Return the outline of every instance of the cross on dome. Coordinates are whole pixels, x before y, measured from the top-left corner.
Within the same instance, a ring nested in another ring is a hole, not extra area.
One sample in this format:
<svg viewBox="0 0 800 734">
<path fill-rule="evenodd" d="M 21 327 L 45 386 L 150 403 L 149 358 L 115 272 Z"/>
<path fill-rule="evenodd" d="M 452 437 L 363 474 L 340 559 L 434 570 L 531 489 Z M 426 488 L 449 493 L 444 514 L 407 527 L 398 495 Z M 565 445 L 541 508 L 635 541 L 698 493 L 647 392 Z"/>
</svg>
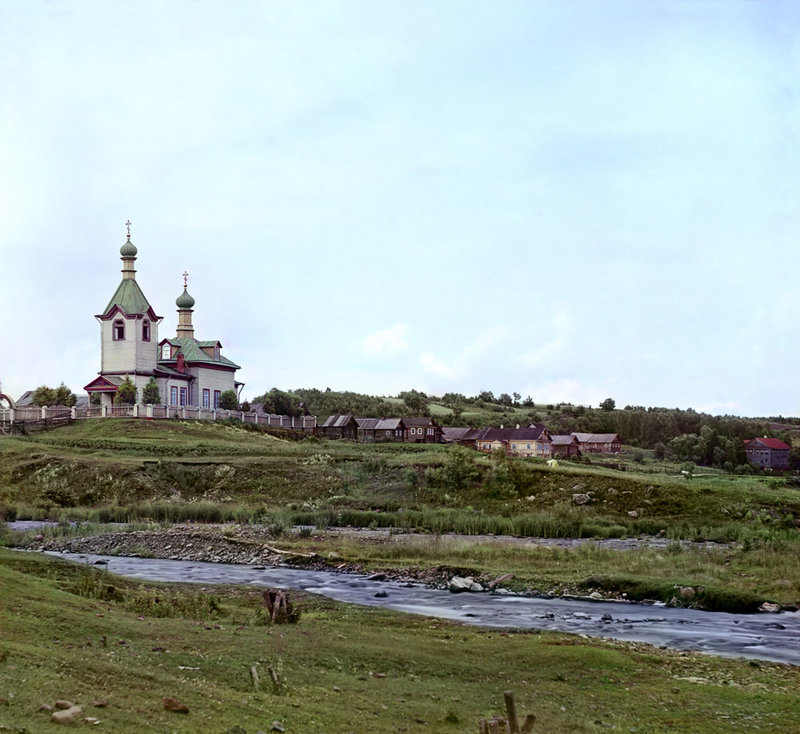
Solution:
<svg viewBox="0 0 800 734">
<path fill-rule="evenodd" d="M 186 289 L 188 285 L 188 275 L 189 275 L 187 271 L 183 271 L 185 272 L 182 274 L 184 281 L 184 288 Z"/>
<path fill-rule="evenodd" d="M 130 237 L 130 228 L 132 224 L 132 223 L 129 218 L 125 223 L 125 225 L 127 229 L 127 235 L 129 239 Z"/>
</svg>

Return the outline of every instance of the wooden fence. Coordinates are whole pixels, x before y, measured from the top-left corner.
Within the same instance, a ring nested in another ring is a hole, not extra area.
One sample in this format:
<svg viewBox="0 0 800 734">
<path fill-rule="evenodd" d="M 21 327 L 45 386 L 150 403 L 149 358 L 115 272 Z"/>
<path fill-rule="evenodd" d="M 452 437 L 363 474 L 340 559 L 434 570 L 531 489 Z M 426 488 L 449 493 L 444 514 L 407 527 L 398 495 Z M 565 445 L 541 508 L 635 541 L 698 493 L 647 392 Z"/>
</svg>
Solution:
<svg viewBox="0 0 800 734">
<path fill-rule="evenodd" d="M 160 419 L 175 418 L 183 420 L 235 420 L 256 425 L 295 431 L 312 433 L 316 431 L 317 422 L 315 416 L 291 416 L 227 410 L 210 410 L 197 407 L 135 404 L 108 407 L 71 408 L 63 406 L 42 407 L 28 406 L 13 408 L 0 408 L 0 429 L 7 434 L 14 430 L 15 426 L 23 432 L 26 426 L 36 430 L 44 427 L 64 424 L 74 420 L 93 418 L 131 418 Z"/>
</svg>

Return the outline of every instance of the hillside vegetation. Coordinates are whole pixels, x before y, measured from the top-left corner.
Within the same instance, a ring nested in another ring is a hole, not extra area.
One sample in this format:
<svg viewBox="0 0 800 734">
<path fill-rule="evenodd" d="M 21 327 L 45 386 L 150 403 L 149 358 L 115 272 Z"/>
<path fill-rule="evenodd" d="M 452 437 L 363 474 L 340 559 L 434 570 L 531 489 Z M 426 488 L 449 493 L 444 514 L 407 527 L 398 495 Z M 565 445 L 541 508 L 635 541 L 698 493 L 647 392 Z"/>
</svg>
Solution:
<svg viewBox="0 0 800 734">
<path fill-rule="evenodd" d="M 103 519 L 137 519 L 143 513 L 173 513 L 172 519 L 202 519 L 203 508 L 208 508 L 209 520 L 265 518 L 282 514 L 290 523 L 396 526 L 443 532 L 585 537 L 611 537 L 661 532 L 674 539 L 741 540 L 793 531 L 800 523 L 800 493 L 780 477 L 734 476 L 709 471 L 688 481 L 677 467 L 653 460 L 627 464 L 614 460 L 615 469 L 599 464 L 563 463 L 553 469 L 535 460 L 485 456 L 463 447 L 435 445 L 362 445 L 342 441 L 288 440 L 251 428 L 195 421 L 87 420 L 28 438 L 5 439 L 0 444 L 0 499 L 6 516 L 67 517 L 92 516 Z"/>
<path fill-rule="evenodd" d="M 101 419 L 83 421 L 35 436 L 0 440 L 0 507 L 5 519 L 41 518 L 109 523 L 218 523 L 259 524 L 288 548 L 374 569 L 417 566 L 465 568 L 479 576 L 512 572 L 519 586 L 558 593 L 598 591 L 606 595 L 671 600 L 677 587 L 688 585 L 705 590 L 692 604 L 706 608 L 752 610 L 765 600 L 791 607 L 800 602 L 800 492 L 785 478 L 762 476 L 738 476 L 708 470 L 687 480 L 676 465 L 648 458 L 636 463 L 615 456 L 612 466 L 567 462 L 553 468 L 538 460 L 485 456 L 464 447 L 437 445 L 372 444 L 283 437 L 250 427 L 199 422 Z M 521 538 L 637 538 L 641 533 L 673 542 L 667 548 L 616 552 L 588 547 L 554 552 L 493 545 L 482 536 L 506 535 Z M 346 526 L 416 532 L 433 538 L 431 544 L 357 543 L 325 535 L 325 528 Z M 477 539 L 465 545 L 439 543 L 435 540 L 448 532 Z M 321 530 L 309 538 L 288 530 L 299 525 Z M 691 546 L 688 541 L 715 541 L 720 547 Z M 87 533 L 64 526 L 58 533 Z"/>
</svg>

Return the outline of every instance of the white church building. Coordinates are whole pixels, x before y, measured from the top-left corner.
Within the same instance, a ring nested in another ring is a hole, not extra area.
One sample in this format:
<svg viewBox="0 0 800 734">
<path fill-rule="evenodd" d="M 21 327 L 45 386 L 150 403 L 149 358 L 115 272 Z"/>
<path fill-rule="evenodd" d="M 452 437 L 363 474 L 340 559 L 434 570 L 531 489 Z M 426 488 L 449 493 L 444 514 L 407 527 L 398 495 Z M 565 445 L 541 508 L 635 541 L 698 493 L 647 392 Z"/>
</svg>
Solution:
<svg viewBox="0 0 800 734">
<path fill-rule="evenodd" d="M 144 389 L 151 379 L 155 380 L 162 404 L 171 407 L 193 407 L 210 410 L 218 409 L 221 393 L 232 390 L 239 396 L 243 383 L 236 382 L 235 375 L 240 366 L 221 355 L 222 345 L 218 340 L 202 341 L 195 338 L 192 317 L 195 300 L 188 292 L 185 273 L 183 291 L 176 300 L 178 322 L 175 336 L 159 340 L 158 327 L 163 317 L 158 316 L 137 283 L 135 265 L 137 249 L 131 241 L 128 222 L 128 236 L 120 251 L 122 263 L 122 280 L 104 310 L 96 316 L 101 326 L 101 369 L 98 377 L 83 388 L 91 395 L 99 394 L 102 406 L 113 407 L 119 386 L 129 377 L 137 389 L 137 401 L 141 404 Z"/>
</svg>

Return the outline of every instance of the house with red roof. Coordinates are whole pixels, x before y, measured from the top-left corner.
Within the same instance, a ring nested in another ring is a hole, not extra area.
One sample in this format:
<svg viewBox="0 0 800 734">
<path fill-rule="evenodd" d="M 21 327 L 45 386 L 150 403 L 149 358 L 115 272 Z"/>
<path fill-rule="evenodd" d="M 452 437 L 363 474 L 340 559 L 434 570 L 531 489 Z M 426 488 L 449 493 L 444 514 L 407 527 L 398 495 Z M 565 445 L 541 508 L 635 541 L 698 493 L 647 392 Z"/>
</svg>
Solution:
<svg viewBox="0 0 800 734">
<path fill-rule="evenodd" d="M 745 440 L 744 445 L 747 460 L 750 464 L 762 468 L 768 468 L 779 471 L 788 469 L 790 446 L 778 439 L 765 437 Z"/>
</svg>

